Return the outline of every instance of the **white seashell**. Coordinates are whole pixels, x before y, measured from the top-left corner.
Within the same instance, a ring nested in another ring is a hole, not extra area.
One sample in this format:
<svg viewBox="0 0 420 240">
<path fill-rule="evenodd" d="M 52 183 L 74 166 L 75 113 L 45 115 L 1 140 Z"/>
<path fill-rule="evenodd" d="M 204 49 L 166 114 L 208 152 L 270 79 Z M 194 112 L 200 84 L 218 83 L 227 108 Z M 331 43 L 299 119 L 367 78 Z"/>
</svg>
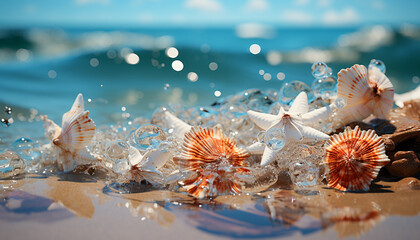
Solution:
<svg viewBox="0 0 420 240">
<path fill-rule="evenodd" d="M 84 104 L 83 95 L 80 93 L 79 93 L 74 102 L 70 110 L 64 114 L 63 113 L 62 122 L 62 128 L 66 128 L 68 127 L 67 125 L 71 124 L 80 114 L 84 112 Z"/>
<path fill-rule="evenodd" d="M 65 172 L 72 171 L 77 165 L 77 163 L 85 164 L 94 163 L 101 160 L 101 158 L 93 154 L 86 149 L 86 147 L 90 142 L 94 135 L 95 129 L 96 127 L 93 121 L 89 116 L 89 111 L 84 111 L 84 103 L 82 94 L 79 93 L 69 112 L 65 113 L 62 120 L 62 128 L 61 128 L 46 116 L 40 116 L 44 123 L 44 127 L 46 131 L 46 135 L 52 142 L 51 149 L 57 151 L 58 155 L 57 162 L 59 168 Z"/>
<path fill-rule="evenodd" d="M 418 99 L 420 99 L 420 86 L 417 87 L 417 88 L 411 91 L 405 93 L 399 94 L 394 94 L 394 96 L 395 104 L 399 107 L 404 107 L 404 102 L 411 100 Z"/>
<path fill-rule="evenodd" d="M 143 156 L 139 151 L 139 150 L 132 146 L 130 146 L 128 156 L 128 160 L 131 166 L 134 166 L 138 164 L 142 161 L 143 157 Z"/>
<path fill-rule="evenodd" d="M 139 163 L 139 167 L 142 169 L 154 172 L 161 168 L 171 157 L 171 155 L 169 151 L 164 152 L 159 150 L 151 150 L 144 155 L 143 160 Z"/>
<path fill-rule="evenodd" d="M 61 128 L 51 120 L 45 115 L 43 115 L 42 114 L 41 119 L 44 123 L 43 128 L 44 126 L 45 131 L 45 135 L 48 139 L 52 141 L 59 136 L 61 132 Z"/>
<path fill-rule="evenodd" d="M 53 140 L 54 144 L 67 151 L 72 151 L 80 149 L 87 146 L 93 138 L 96 127 L 93 121 L 89 116 L 89 111 L 85 111 L 85 112 L 81 114 L 76 118 L 71 121 L 73 122 L 68 122 L 62 130 L 59 136 Z"/>
<path fill-rule="evenodd" d="M 342 69 L 338 74 L 337 97 L 345 100 L 346 104 L 343 108 L 338 110 L 337 115 L 337 121 L 345 125 L 345 124 L 356 121 L 360 121 L 373 114 L 377 117 L 386 119 L 390 110 L 392 109 L 394 90 L 392 84 L 386 76 L 377 68 L 373 68 L 368 71 L 365 66 L 356 64 L 350 68 Z"/>
<path fill-rule="evenodd" d="M 392 84 L 388 78 L 377 68 L 369 69 L 369 85 L 373 88 L 375 92 L 373 96 L 373 100 L 370 102 L 369 106 L 375 116 L 383 119 L 387 119 L 389 112 L 392 108 L 394 99 L 394 89 Z"/>
<path fill-rule="evenodd" d="M 185 134 L 191 130 L 192 126 L 183 121 L 174 115 L 167 111 L 166 110 L 165 115 L 166 120 L 171 128 L 173 128 L 173 133 L 177 138 L 182 140 L 183 139 Z"/>
</svg>

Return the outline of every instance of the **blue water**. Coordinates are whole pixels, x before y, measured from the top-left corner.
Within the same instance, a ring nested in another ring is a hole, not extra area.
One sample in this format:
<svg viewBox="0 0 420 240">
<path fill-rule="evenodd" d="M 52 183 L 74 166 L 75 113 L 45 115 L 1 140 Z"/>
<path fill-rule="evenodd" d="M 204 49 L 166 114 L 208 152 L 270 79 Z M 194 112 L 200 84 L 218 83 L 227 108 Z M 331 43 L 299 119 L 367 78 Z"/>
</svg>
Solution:
<svg viewBox="0 0 420 240">
<path fill-rule="evenodd" d="M 420 36 L 418 27 L 409 34 L 397 28 L 379 27 L 383 35 L 378 39 L 372 38 L 375 28 L 357 29 L 352 28 L 330 29 L 314 29 L 296 28 L 273 29 L 267 35 L 256 38 L 240 38 L 234 28 L 212 29 L 36 29 L 4 30 L 0 31 L 0 108 L 6 105 L 13 108 L 14 124 L 7 128 L 0 126 L 0 144 L 6 147 L 18 137 L 42 138 L 43 130 L 40 123 L 28 123 L 29 109 L 34 108 L 41 114 L 45 114 L 57 122 L 61 122 L 61 115 L 69 109 L 78 92 L 84 93 L 86 105 L 97 125 L 118 123 L 124 121 L 121 117 L 122 107 L 126 107 L 131 119 L 140 116 L 149 117 L 157 107 L 173 104 L 181 104 L 187 106 L 208 106 L 218 99 L 215 95 L 215 91 L 221 91 L 221 98 L 251 88 L 278 90 L 287 81 L 298 80 L 310 84 L 313 80 L 310 70 L 313 61 L 326 61 L 333 70 L 335 76 L 340 69 L 352 66 L 356 63 L 367 65 L 372 58 L 383 60 L 387 67 L 387 75 L 394 84 L 396 92 L 405 92 L 417 86 L 416 76 L 420 76 Z M 119 54 L 130 49 L 141 58 L 138 64 L 130 65 Z M 177 48 L 179 55 L 174 59 L 167 57 L 164 49 L 171 46 Z M 281 55 L 280 63 L 270 64 L 266 57 L 274 52 Z M 171 63 L 176 59 L 182 61 L 184 68 L 179 72 L 172 70 Z M 261 52 L 256 55 L 250 54 L 249 46 L 257 43 L 261 48 Z M 196 72 L 199 80 L 193 83 L 187 79 L 188 72 Z M 261 69 L 272 76 L 267 82 L 260 73 Z M 286 75 L 285 80 L 278 80 L 276 76 L 280 71 Z M 208 67 L 211 62 L 217 63 L 217 70 L 213 71 Z M 18 114 L 25 116 L 26 121 L 19 121 Z M 96 67 L 91 65 L 92 59 L 98 63 Z M 356 36 L 345 42 L 346 36 Z M 368 42 L 373 46 L 365 47 Z M 168 83 L 170 88 L 163 89 Z"/>
</svg>

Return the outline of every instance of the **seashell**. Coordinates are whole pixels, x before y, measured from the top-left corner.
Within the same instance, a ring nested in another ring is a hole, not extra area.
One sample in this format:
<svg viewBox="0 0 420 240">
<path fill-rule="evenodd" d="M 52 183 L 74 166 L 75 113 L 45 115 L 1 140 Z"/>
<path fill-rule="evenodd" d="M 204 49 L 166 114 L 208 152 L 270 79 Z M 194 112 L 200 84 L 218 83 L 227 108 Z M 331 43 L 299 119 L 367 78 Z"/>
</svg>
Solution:
<svg viewBox="0 0 420 240">
<path fill-rule="evenodd" d="M 327 179 L 329 187 L 344 191 L 368 191 L 371 181 L 376 178 L 380 168 L 391 162 L 385 153 L 384 144 L 382 138 L 378 137 L 373 130 L 363 131 L 360 130 L 359 126 L 357 126 L 352 130 L 348 127 L 343 133 L 332 135 L 326 148 L 326 156 L 324 162 L 327 165 L 329 170 Z"/>
<path fill-rule="evenodd" d="M 147 152 L 143 155 L 139 152 L 139 150 L 131 146 L 130 145 L 128 157 L 128 160 L 131 166 L 130 175 L 131 173 L 130 179 L 139 182 L 144 179 L 153 184 L 159 184 L 163 183 L 163 179 L 162 175 L 158 169 L 162 167 L 170 158 L 170 153 L 154 149 Z"/>
<path fill-rule="evenodd" d="M 351 122 L 360 121 L 372 114 L 379 118 L 386 119 L 393 105 L 393 101 L 394 91 L 392 83 L 389 80 L 379 69 L 374 68 L 367 70 L 365 66 L 356 64 L 350 68 L 342 69 L 338 74 L 337 97 L 345 100 L 346 105 L 337 111 L 338 121 L 345 125 Z"/>
<path fill-rule="evenodd" d="M 53 140 L 53 143 L 58 146 L 64 150 L 68 151 L 72 151 L 80 149 L 87 146 L 93 138 L 95 132 L 96 126 L 93 121 L 89 116 L 89 111 L 85 111 L 84 113 L 78 115 L 70 122 L 66 122 L 65 127 L 63 127 L 61 132 L 59 136 Z"/>
<path fill-rule="evenodd" d="M 166 122 L 167 120 L 169 127 L 173 128 L 173 134 L 179 139 L 183 139 L 185 134 L 191 130 L 192 126 L 183 121 L 174 115 L 167 111 L 165 113 Z"/>
<path fill-rule="evenodd" d="M 247 163 L 243 161 L 251 155 L 247 152 L 237 147 L 234 141 L 224 136 L 220 129 L 216 128 L 211 130 L 206 128 L 194 127 L 185 136 L 182 152 L 179 156 L 174 158 L 174 161 L 180 166 L 181 170 L 194 173 L 191 177 L 179 182 L 183 190 L 187 191 L 190 195 L 201 198 L 206 197 L 215 197 L 221 194 L 237 193 L 241 191 L 241 186 L 238 175 L 246 173 L 249 171 L 246 167 Z"/>
<path fill-rule="evenodd" d="M 61 131 L 61 127 L 60 127 L 55 123 L 52 120 L 48 119 L 46 115 L 42 115 L 41 118 L 41 119 L 44 123 L 43 128 L 44 126 L 45 131 L 45 135 L 48 139 L 52 141 L 60 135 Z"/>
<path fill-rule="evenodd" d="M 58 157 L 57 161 L 59 168 L 67 172 L 72 171 L 77 166 L 77 162 L 82 164 L 91 163 L 97 161 L 101 161 L 101 158 L 86 150 L 86 146 L 89 144 L 93 137 L 95 132 L 96 126 L 92 119 L 89 116 L 89 111 L 84 111 L 84 103 L 82 94 L 78 94 L 76 99 L 71 108 L 67 113 L 63 114 L 62 124 L 62 128 L 61 128 L 46 116 L 41 116 L 41 118 L 44 123 L 44 128 L 46 132 L 46 136 L 52 141 L 54 150 L 58 152 Z"/>
</svg>

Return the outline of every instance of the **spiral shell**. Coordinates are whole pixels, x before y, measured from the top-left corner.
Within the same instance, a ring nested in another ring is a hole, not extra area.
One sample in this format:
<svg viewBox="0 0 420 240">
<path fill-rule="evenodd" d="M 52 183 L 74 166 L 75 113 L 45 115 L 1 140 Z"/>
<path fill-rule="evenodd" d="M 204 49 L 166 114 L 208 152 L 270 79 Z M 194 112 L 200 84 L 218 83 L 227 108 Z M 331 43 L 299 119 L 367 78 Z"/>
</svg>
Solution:
<svg viewBox="0 0 420 240">
<path fill-rule="evenodd" d="M 326 148 L 326 155 L 324 163 L 328 166 L 328 186 L 343 191 L 368 191 L 371 181 L 376 178 L 380 168 L 389 163 L 390 161 L 385 152 L 383 140 L 375 134 L 374 130 L 361 131 L 358 125 L 352 130 L 348 127 L 343 133 L 332 135 Z"/>
<path fill-rule="evenodd" d="M 235 142 L 224 135 L 221 130 L 216 128 L 211 130 L 206 128 L 194 127 L 185 135 L 185 139 L 183 145 L 183 149 L 179 157 L 175 157 L 174 160 L 185 173 L 189 177 L 179 182 L 183 190 L 187 191 L 190 195 L 201 198 L 206 197 L 215 197 L 221 194 L 239 193 L 242 187 L 237 174 L 243 174 L 250 171 L 246 168 L 246 164 L 245 160 L 251 155 L 247 152 L 237 147 Z"/>
</svg>

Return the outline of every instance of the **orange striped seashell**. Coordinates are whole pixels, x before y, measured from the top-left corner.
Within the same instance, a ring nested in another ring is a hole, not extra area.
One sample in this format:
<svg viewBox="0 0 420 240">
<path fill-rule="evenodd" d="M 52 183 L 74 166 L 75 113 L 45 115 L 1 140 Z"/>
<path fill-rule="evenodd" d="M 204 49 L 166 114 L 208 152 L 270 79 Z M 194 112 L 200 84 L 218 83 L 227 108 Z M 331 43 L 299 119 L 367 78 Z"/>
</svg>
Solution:
<svg viewBox="0 0 420 240">
<path fill-rule="evenodd" d="M 389 163 L 390 161 L 385 152 L 383 140 L 375 134 L 374 130 L 361 131 L 358 125 L 352 130 L 348 127 L 343 133 L 332 135 L 326 148 L 326 156 L 324 162 L 328 167 L 328 175 L 327 179 L 329 187 L 337 189 L 341 191 L 368 191 L 371 181 L 376 178 L 380 168 Z"/>
<path fill-rule="evenodd" d="M 208 197 L 215 197 L 221 194 L 232 194 L 239 193 L 242 187 L 238 175 L 249 172 L 245 160 L 251 155 L 244 150 L 237 147 L 235 142 L 224 135 L 220 129 L 210 129 L 198 127 L 194 127 L 185 135 L 182 152 L 179 157 L 175 157 L 174 160 L 186 174 L 188 177 L 179 183 L 182 185 L 182 190 L 187 191 L 190 195 L 201 198 Z"/>
</svg>

